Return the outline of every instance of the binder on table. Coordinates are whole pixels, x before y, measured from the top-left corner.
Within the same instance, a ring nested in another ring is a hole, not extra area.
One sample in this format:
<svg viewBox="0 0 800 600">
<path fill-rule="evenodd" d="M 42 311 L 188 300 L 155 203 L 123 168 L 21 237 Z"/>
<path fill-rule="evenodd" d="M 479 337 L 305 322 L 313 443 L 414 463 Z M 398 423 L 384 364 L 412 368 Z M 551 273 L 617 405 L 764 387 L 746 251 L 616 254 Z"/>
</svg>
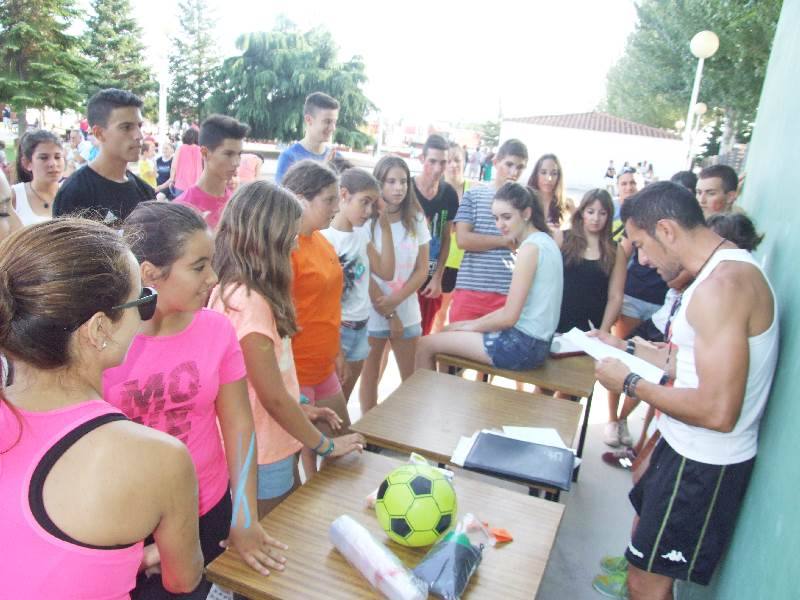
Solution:
<svg viewBox="0 0 800 600">
<path fill-rule="evenodd" d="M 533 485 L 545 485 L 566 491 L 570 489 L 575 455 L 570 450 L 518 440 L 481 431 L 477 436 L 473 445 L 464 463 L 464 468 L 491 475 L 501 475 Z"/>
</svg>

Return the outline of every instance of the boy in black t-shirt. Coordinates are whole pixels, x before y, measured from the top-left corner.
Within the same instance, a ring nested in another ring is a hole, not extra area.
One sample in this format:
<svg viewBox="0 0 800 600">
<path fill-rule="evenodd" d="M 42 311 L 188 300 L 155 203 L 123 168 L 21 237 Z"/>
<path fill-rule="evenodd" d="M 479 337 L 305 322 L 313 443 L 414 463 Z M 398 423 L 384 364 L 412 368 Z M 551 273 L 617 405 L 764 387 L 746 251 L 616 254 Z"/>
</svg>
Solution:
<svg viewBox="0 0 800 600">
<path fill-rule="evenodd" d="M 92 133 L 98 140 L 100 151 L 95 160 L 69 177 L 60 189 L 54 201 L 53 214 L 59 216 L 77 212 L 91 211 L 95 217 L 112 226 L 116 226 L 127 217 L 139 202 L 155 199 L 155 192 L 151 186 L 126 169 L 128 163 L 138 161 L 143 137 L 141 108 L 143 104 L 141 99 L 129 92 L 112 88 L 100 91 L 89 100 L 87 114 Z"/>
<path fill-rule="evenodd" d="M 415 194 L 424 211 L 431 234 L 429 261 L 429 277 L 420 289 L 418 294 L 422 318 L 423 335 L 429 334 L 442 301 L 442 277 L 449 252 L 452 222 L 458 210 L 458 195 L 454 188 L 442 178 L 448 160 L 449 144 L 442 136 L 433 133 L 425 142 L 421 156 L 422 172 L 412 179 Z"/>
</svg>

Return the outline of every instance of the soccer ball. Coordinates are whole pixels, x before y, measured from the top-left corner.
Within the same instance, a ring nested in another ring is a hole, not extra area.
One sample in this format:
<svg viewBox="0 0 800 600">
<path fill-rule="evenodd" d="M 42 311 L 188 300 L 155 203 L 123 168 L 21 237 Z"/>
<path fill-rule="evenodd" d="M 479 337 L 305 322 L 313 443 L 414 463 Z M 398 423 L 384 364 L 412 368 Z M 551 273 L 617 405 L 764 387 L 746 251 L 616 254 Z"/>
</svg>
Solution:
<svg viewBox="0 0 800 600">
<path fill-rule="evenodd" d="M 415 547 L 431 545 L 448 529 L 455 520 L 457 509 L 456 495 L 451 482 L 438 470 L 425 464 L 409 464 L 400 467 L 391 472 L 379 487 L 375 507 L 378 521 L 390 538 L 401 545 Z"/>
</svg>

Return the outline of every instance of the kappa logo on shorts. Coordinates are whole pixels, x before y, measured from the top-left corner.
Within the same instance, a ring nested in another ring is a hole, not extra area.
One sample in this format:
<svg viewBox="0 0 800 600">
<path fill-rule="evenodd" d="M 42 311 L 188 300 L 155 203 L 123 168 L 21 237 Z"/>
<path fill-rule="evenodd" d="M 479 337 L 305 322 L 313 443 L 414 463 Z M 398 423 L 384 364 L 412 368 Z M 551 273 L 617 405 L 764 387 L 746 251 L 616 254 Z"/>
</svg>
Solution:
<svg viewBox="0 0 800 600">
<path fill-rule="evenodd" d="M 673 549 L 667 553 L 660 556 L 663 558 L 669 560 L 673 562 L 680 562 L 687 563 L 687 561 L 683 555 L 681 551 L 678 551 Z"/>
<path fill-rule="evenodd" d="M 630 542 L 628 548 L 633 555 L 639 558 L 644 558 L 644 554 L 637 549 Z"/>
</svg>

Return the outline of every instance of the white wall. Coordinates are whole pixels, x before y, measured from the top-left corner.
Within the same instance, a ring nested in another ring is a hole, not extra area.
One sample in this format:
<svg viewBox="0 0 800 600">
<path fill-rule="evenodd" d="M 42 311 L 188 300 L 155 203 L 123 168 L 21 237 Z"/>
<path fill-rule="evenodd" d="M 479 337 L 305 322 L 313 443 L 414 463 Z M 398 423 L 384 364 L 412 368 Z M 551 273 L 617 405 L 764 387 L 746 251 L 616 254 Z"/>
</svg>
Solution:
<svg viewBox="0 0 800 600">
<path fill-rule="evenodd" d="M 681 140 L 677 140 L 536 125 L 505 120 L 501 125 L 500 143 L 510 138 L 518 138 L 526 144 L 529 154 L 528 167 L 520 181 L 527 181 L 536 160 L 544 153 L 553 153 L 557 155 L 563 167 L 565 186 L 571 189 L 584 190 L 596 187 L 604 187 L 603 177 L 609 160 L 613 159 L 618 172 L 626 160 L 633 166 L 644 159 L 653 164 L 656 176 L 663 180 L 668 179 L 676 172 L 684 169 L 686 148 Z"/>
</svg>

